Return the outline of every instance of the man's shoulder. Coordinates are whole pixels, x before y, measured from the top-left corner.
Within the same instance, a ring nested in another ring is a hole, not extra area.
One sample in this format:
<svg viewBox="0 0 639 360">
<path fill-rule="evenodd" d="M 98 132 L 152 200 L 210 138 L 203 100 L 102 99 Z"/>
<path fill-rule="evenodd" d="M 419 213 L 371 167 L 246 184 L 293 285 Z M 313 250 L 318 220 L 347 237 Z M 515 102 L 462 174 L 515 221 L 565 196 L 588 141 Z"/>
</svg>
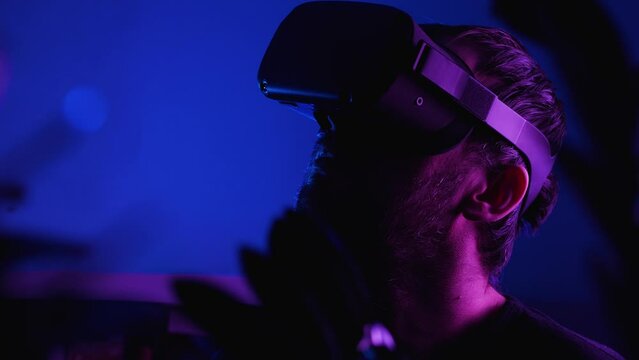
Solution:
<svg viewBox="0 0 639 360">
<path fill-rule="evenodd" d="M 624 359 L 617 352 L 562 325 L 542 312 L 532 307 L 526 305 L 514 298 L 508 297 L 504 308 L 495 323 L 495 330 L 508 340 L 505 346 L 515 346 L 520 350 L 528 348 L 531 354 L 559 355 L 563 358 L 594 359 Z"/>
</svg>

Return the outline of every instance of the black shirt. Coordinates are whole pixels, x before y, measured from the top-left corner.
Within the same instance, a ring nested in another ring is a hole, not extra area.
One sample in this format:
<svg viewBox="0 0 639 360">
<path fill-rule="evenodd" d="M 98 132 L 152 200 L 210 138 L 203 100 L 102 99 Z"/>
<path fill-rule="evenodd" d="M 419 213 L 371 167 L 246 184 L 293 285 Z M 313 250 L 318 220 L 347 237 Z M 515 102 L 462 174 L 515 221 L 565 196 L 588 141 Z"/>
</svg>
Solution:
<svg viewBox="0 0 639 360">
<path fill-rule="evenodd" d="M 511 297 L 507 297 L 504 306 L 484 321 L 470 329 L 453 341 L 438 347 L 430 359 L 563 359 L 623 359 L 623 357 L 611 349 L 566 328 L 539 311 L 525 305 Z"/>
</svg>

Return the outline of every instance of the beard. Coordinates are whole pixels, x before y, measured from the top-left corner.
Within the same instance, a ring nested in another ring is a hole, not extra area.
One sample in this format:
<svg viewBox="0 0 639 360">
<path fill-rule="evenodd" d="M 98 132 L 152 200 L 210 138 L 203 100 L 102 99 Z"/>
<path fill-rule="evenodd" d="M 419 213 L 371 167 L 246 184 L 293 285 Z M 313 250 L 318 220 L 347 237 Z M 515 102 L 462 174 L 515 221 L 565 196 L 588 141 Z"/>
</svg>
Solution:
<svg viewBox="0 0 639 360">
<path fill-rule="evenodd" d="M 385 240 L 391 252 L 389 287 L 395 292 L 426 292 L 435 284 L 445 280 L 456 250 L 449 240 L 455 216 L 455 207 L 451 200 L 456 196 L 465 175 L 463 169 L 444 162 L 430 162 L 423 167 L 424 171 L 416 176 L 410 185 L 394 199 L 384 220 Z"/>
<path fill-rule="evenodd" d="M 298 194 L 296 204 L 297 209 L 309 212 L 331 227 L 344 243 L 366 275 L 371 292 L 379 299 L 379 307 L 388 308 L 389 302 L 386 296 L 404 291 L 426 291 L 428 282 L 437 281 L 446 268 L 447 260 L 454 250 L 447 241 L 454 217 L 451 199 L 455 196 L 464 177 L 460 162 L 445 154 L 433 157 L 405 156 L 388 158 L 384 153 L 351 151 L 341 152 L 334 134 L 320 133 L 305 180 Z"/>
</svg>

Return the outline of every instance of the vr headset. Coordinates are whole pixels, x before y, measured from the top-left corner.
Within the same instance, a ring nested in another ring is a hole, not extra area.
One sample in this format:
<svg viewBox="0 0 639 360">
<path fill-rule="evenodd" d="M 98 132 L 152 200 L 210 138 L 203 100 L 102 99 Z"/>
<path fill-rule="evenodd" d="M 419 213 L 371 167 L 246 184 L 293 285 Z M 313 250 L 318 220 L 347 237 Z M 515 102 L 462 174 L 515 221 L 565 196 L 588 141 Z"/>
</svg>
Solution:
<svg viewBox="0 0 639 360">
<path fill-rule="evenodd" d="M 493 93 L 473 77 L 465 64 L 438 44 L 406 13 L 393 7 L 368 3 L 320 1 L 305 3 L 297 7 L 281 22 L 264 55 L 258 73 L 258 80 L 261 91 L 269 98 L 290 106 L 324 125 L 336 114 L 353 109 L 374 108 L 389 114 L 393 121 L 403 121 L 438 139 L 437 144 L 443 148 L 460 143 L 477 126 L 488 127 L 512 144 L 521 154 L 527 165 L 530 181 L 524 203 L 524 209 L 528 208 L 540 191 L 554 163 L 548 140 L 537 128 L 506 105 Z M 449 110 L 444 102 L 452 103 L 470 116 L 462 117 Z"/>
</svg>

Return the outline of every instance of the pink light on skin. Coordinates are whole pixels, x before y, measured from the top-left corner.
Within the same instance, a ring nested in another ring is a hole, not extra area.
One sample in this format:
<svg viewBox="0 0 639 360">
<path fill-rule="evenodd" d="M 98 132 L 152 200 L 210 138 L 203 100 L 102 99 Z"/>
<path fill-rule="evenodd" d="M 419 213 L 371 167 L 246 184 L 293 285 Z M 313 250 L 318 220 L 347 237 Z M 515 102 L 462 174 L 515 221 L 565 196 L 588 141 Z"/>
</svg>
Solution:
<svg viewBox="0 0 639 360">
<path fill-rule="evenodd" d="M 0 105 L 8 89 L 10 73 L 8 57 L 5 53 L 0 50 Z"/>
</svg>

